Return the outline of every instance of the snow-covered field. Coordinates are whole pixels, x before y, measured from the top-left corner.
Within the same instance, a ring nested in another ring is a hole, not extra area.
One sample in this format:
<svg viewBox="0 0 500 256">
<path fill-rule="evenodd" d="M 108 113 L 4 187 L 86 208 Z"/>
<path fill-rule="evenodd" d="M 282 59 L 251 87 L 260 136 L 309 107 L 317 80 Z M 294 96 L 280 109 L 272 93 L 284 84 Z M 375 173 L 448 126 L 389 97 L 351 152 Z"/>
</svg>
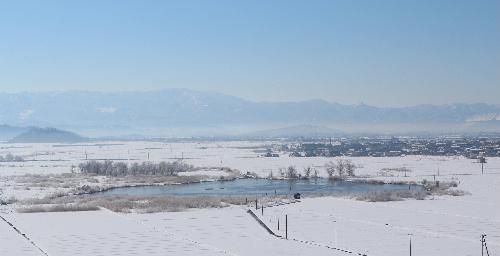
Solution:
<svg viewBox="0 0 500 256">
<path fill-rule="evenodd" d="M 500 158 L 489 158 L 485 168 L 485 174 L 481 176 L 481 166 L 470 159 L 455 157 L 408 156 L 392 158 L 350 158 L 358 166 L 357 174 L 385 180 L 419 181 L 424 180 L 455 181 L 460 184 L 458 188 L 471 193 L 460 197 L 438 196 L 423 201 L 411 200 L 392 202 L 368 203 L 345 198 L 308 198 L 294 204 L 265 208 L 263 217 L 259 209 L 256 213 L 276 234 L 283 235 L 285 215 L 288 215 L 288 240 L 272 236 L 247 213 L 248 208 L 239 206 L 217 209 L 208 209 L 150 214 L 118 214 L 107 211 L 67 213 L 15 213 L 10 206 L 1 206 L 0 215 L 17 227 L 29 240 L 19 234 L 4 221 L 0 221 L 0 255 L 61 255 L 318 255 L 409 255 L 409 239 L 411 234 L 413 255 L 481 255 L 480 234 L 487 234 L 487 242 L 490 255 L 500 255 Z M 4 197 L 16 196 L 21 198 L 28 193 L 24 188 L 16 188 L 14 184 L 7 185 L 11 175 L 62 173 L 70 172 L 72 166 L 88 159 L 111 159 L 134 162 L 150 161 L 171 161 L 181 159 L 196 166 L 213 167 L 223 166 L 267 176 L 271 170 L 276 176 L 279 168 L 295 165 L 299 171 L 308 166 L 316 167 L 324 175 L 323 165 L 334 158 L 293 158 L 283 155 L 277 158 L 261 158 L 261 150 L 271 142 L 207 142 L 193 143 L 125 142 L 85 145 L 19 144 L 15 145 L 1 144 L 0 155 L 10 153 L 23 156 L 28 161 L 16 163 L 0 163 L 0 176 L 3 180 Z M 380 176 L 381 169 L 406 167 L 412 170 L 406 177 L 396 173 L 392 177 Z M 280 231 L 276 229 L 280 219 Z M 213 176 L 221 174 L 214 170 Z M 41 190 L 34 193 L 47 193 Z"/>
</svg>

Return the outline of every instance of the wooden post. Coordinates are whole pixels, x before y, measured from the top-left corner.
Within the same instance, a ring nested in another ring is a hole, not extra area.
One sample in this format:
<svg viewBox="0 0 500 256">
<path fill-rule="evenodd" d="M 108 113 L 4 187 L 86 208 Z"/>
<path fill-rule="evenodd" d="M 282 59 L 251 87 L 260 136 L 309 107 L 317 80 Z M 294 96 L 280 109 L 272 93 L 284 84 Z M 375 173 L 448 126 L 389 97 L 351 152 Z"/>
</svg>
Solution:
<svg viewBox="0 0 500 256">
<path fill-rule="evenodd" d="M 410 256 L 412 256 L 412 248 L 411 239 L 411 235 L 410 237 L 410 241 L 409 248 Z"/>
<path fill-rule="evenodd" d="M 278 223 L 277 221 L 278 226 L 277 224 L 277 230 L 279 231 L 280 230 L 280 226 L 279 223 L 280 225 L 279 220 L 279 216 L 278 219 Z"/>
<path fill-rule="evenodd" d="M 261 205 L 262 217 L 264 213 L 264 205 Z"/>
<path fill-rule="evenodd" d="M 287 232 L 288 228 L 286 227 L 288 227 L 287 222 L 288 224 L 287 218 L 288 220 L 287 215 L 285 215 L 285 238 L 288 239 L 288 230 Z"/>
<path fill-rule="evenodd" d="M 257 211 L 258 207 L 257 203 L 258 203 L 256 198 L 255 203 L 255 208 Z"/>
</svg>

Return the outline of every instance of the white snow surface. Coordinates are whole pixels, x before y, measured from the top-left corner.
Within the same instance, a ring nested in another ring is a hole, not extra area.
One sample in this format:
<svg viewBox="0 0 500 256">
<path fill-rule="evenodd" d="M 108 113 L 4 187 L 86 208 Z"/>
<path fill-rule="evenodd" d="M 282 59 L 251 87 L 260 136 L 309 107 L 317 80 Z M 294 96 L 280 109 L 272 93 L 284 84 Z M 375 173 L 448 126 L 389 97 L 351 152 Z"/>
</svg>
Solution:
<svg viewBox="0 0 500 256">
<path fill-rule="evenodd" d="M 62 213 L 14 213 L 10 207 L 0 207 L 0 216 L 11 222 L 32 241 L 49 255 L 262 255 L 356 255 L 360 254 L 385 256 L 396 255 L 409 255 L 409 238 L 411 233 L 413 255 L 465 256 L 480 255 L 481 246 L 480 235 L 485 234 L 490 255 L 500 255 L 500 158 L 489 158 L 485 168 L 485 174 L 481 176 L 481 166 L 473 160 L 460 157 L 407 156 L 390 158 L 374 158 L 370 157 L 350 158 L 358 167 L 357 174 L 387 181 L 453 180 L 460 184 L 457 189 L 468 191 L 470 195 L 457 197 L 445 196 L 435 196 L 427 200 L 412 200 L 371 203 L 345 198 L 324 197 L 303 199 L 300 203 L 265 208 L 263 217 L 260 210 L 254 211 L 274 232 L 284 236 L 284 216 L 288 215 L 288 241 L 272 236 L 249 215 L 246 207 L 233 207 L 150 214 L 118 214 L 107 211 Z M 102 143 L 98 145 L 66 145 L 62 147 L 49 144 L 1 144 L 0 155 L 8 153 L 24 156 L 27 161 L 19 163 L 0 163 L 0 176 L 7 177 L 11 175 L 60 173 L 70 172 L 70 167 L 88 159 L 119 159 L 130 162 L 147 160 L 148 154 L 151 161 L 173 161 L 180 159 L 196 166 L 209 167 L 230 167 L 244 172 L 250 171 L 266 177 L 271 170 L 276 176 L 279 168 L 295 165 L 299 171 L 308 166 L 316 167 L 324 176 L 323 164 L 336 159 L 328 158 L 292 158 L 282 154 L 277 158 L 263 158 L 257 149 L 265 149 L 270 142 L 237 142 L 174 143 L 144 142 Z M 0 255 L 43 255 L 38 249 L 5 222 L 0 220 Z M 392 177 L 380 176 L 380 169 L 406 167 L 412 170 L 404 178 L 400 172 Z M 2 187 L 4 195 L 23 197 L 30 192 L 21 188 L 13 189 Z M 212 175 L 223 174 L 211 169 Z M 347 253 L 333 248 L 354 252 Z M 280 231 L 276 229 L 280 219 Z"/>
</svg>

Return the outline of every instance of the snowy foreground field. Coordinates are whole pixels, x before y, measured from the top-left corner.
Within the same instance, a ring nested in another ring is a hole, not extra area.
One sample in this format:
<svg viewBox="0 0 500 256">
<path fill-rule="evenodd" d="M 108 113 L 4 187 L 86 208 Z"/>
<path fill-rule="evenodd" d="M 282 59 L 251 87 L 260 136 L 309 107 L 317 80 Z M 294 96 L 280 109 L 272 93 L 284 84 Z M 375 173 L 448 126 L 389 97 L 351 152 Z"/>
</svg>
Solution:
<svg viewBox="0 0 500 256">
<path fill-rule="evenodd" d="M 480 235 L 485 234 L 490 255 L 500 255 L 500 158 L 490 158 L 485 166 L 485 174 L 481 176 L 481 166 L 470 159 L 451 157 L 410 156 L 393 158 L 350 158 L 358 166 L 357 175 L 388 181 L 412 181 L 433 180 L 458 182 L 458 189 L 471 193 L 464 196 L 433 196 L 425 200 L 412 200 L 372 203 L 346 198 L 320 197 L 303 199 L 298 203 L 265 207 L 263 215 L 261 209 L 245 206 L 232 206 L 224 208 L 143 214 L 131 214 L 116 213 L 106 210 L 83 212 L 43 213 L 16 213 L 14 205 L 0 206 L 0 255 L 86 255 L 301 255 L 409 255 L 409 239 L 412 238 L 412 255 L 438 256 L 481 255 Z M 16 185 L 12 180 L 15 176 L 27 174 L 57 174 L 70 172 L 72 166 L 89 159 L 110 159 L 133 162 L 152 161 L 172 161 L 179 159 L 196 166 L 215 167 L 227 167 L 266 176 L 272 171 L 277 174 L 279 168 L 295 165 L 299 171 L 308 166 L 316 167 L 324 176 L 323 164 L 335 159 L 325 158 L 292 158 L 285 155 L 277 158 L 260 157 L 268 142 L 223 142 L 189 143 L 125 142 L 81 145 L 21 144 L 14 145 L 0 144 L 0 156 L 10 153 L 24 157 L 24 162 L 0 163 L 1 197 L 21 199 L 33 196 L 42 197 L 54 191 L 49 188 L 32 189 Z M 412 170 L 404 178 L 402 174 L 382 175 L 381 169 L 406 167 Z M 250 210 L 277 235 L 272 235 L 249 214 Z M 288 240 L 285 239 L 285 216 L 288 216 Z M 223 171 L 212 175 L 224 175 Z"/>
</svg>

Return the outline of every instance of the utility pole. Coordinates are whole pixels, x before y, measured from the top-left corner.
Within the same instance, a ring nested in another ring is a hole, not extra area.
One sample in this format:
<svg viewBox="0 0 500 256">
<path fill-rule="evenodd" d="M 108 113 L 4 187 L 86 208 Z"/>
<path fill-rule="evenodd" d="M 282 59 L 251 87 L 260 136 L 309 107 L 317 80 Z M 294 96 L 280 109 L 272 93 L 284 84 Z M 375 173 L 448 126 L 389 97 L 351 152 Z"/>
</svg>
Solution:
<svg viewBox="0 0 500 256">
<path fill-rule="evenodd" d="M 484 173 L 484 163 L 487 163 L 486 158 L 484 156 L 480 156 L 479 159 L 480 164 L 481 162 L 481 169 L 483 175 Z"/>
</svg>

